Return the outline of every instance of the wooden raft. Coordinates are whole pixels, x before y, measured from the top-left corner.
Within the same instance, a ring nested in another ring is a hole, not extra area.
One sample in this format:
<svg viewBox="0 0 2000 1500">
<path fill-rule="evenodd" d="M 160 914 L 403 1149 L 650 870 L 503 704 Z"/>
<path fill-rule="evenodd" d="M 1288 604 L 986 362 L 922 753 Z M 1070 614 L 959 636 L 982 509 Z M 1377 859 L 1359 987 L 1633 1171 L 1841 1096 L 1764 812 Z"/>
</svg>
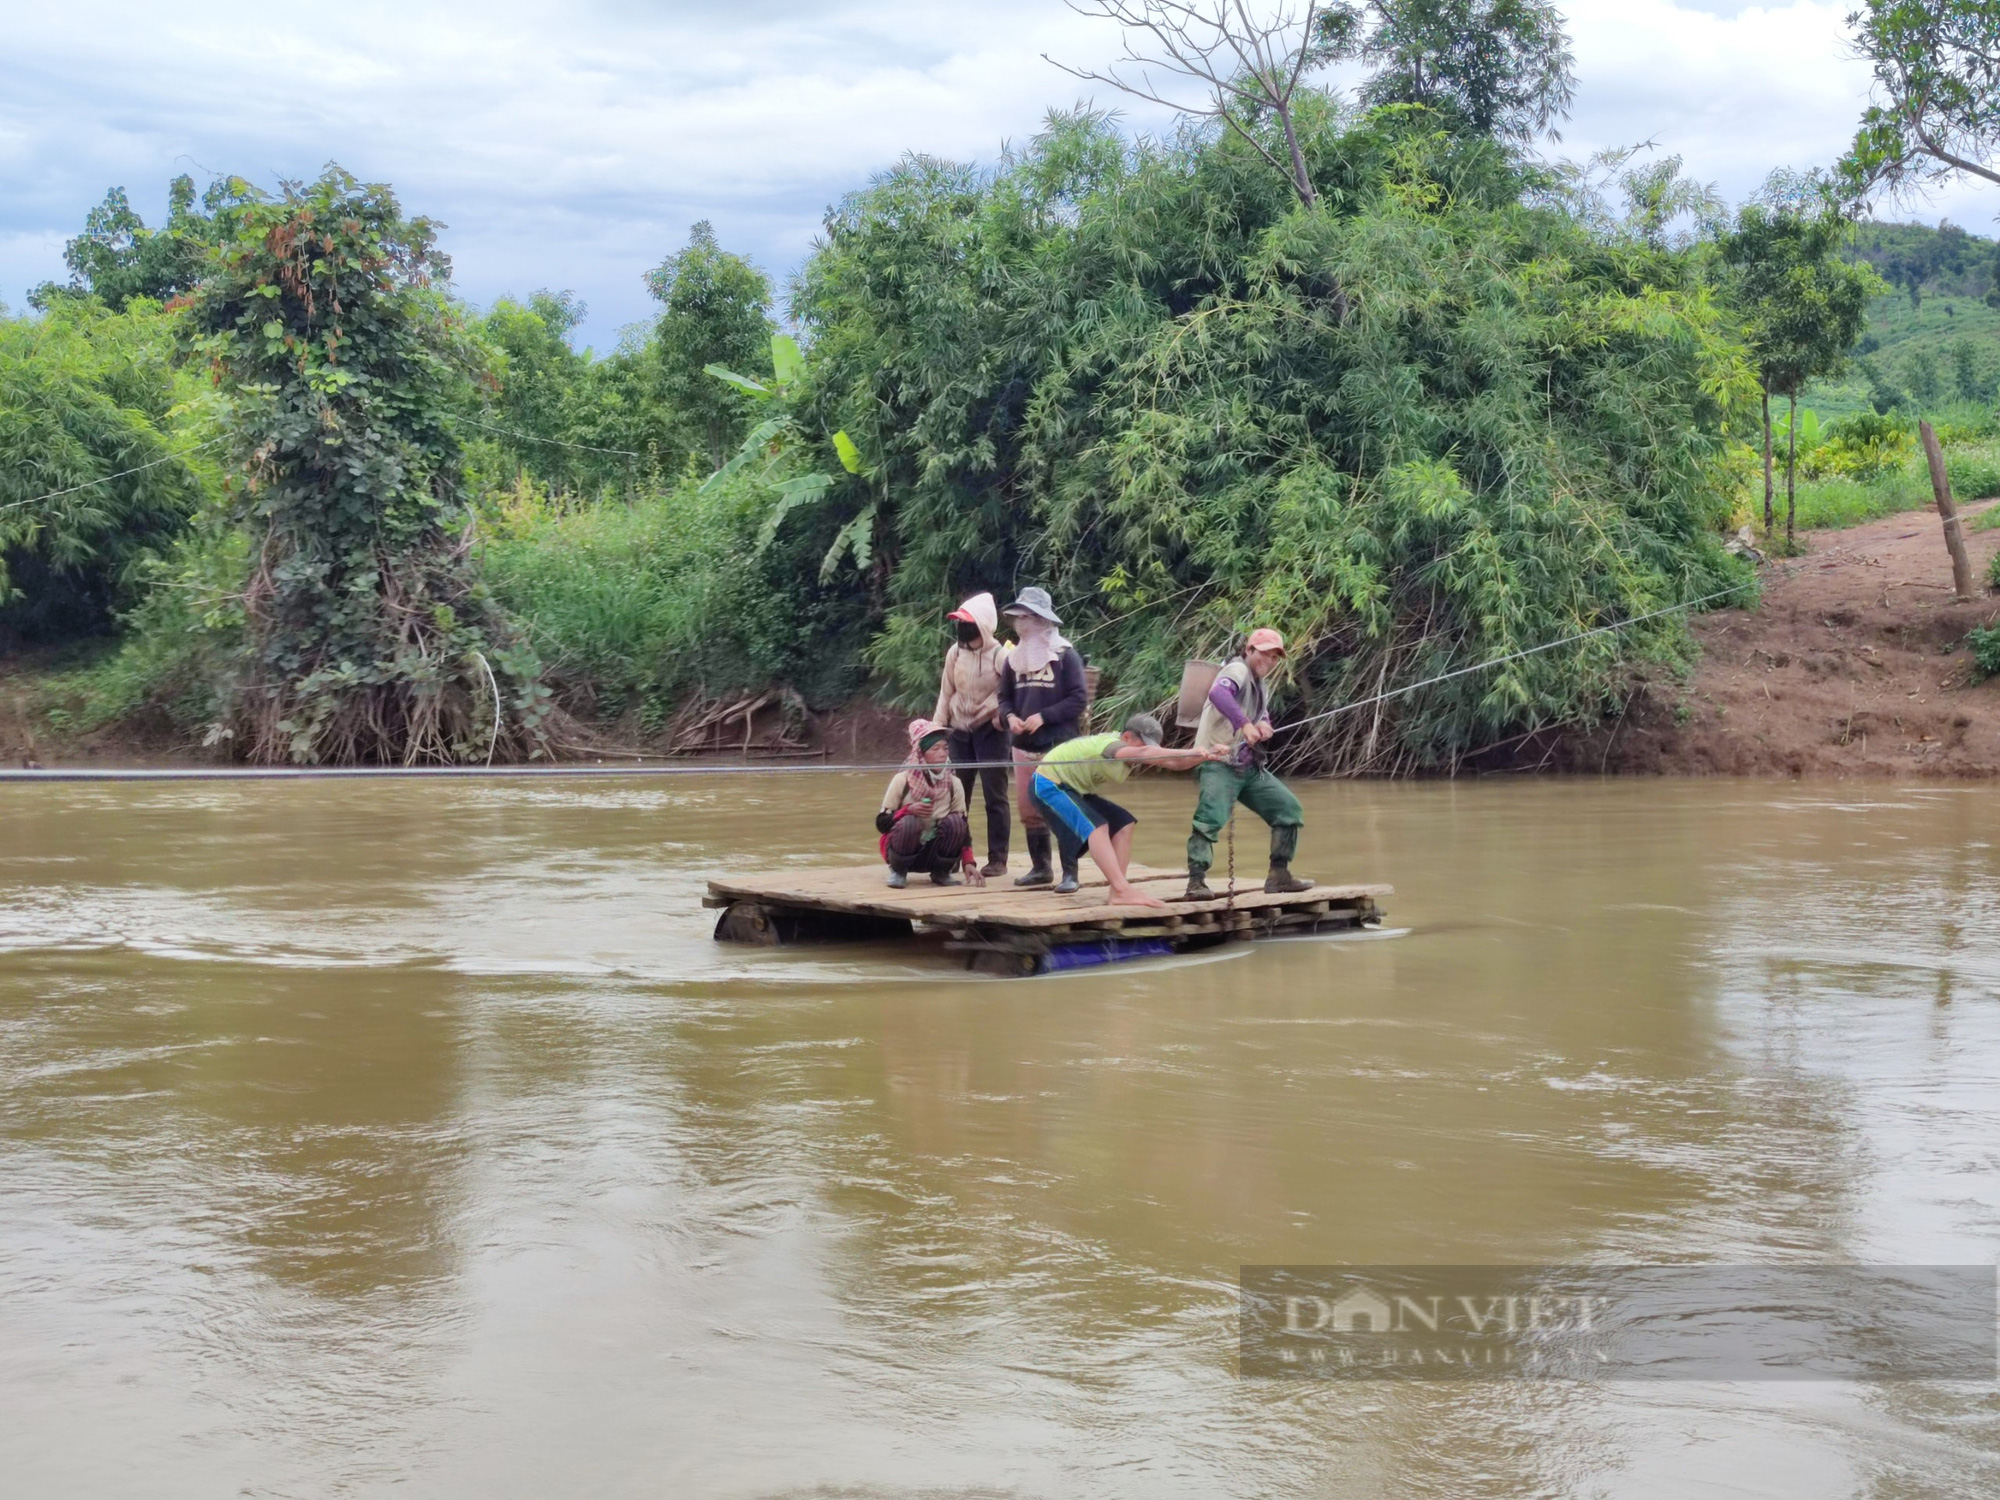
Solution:
<svg viewBox="0 0 2000 1500">
<path fill-rule="evenodd" d="M 1078 953 L 1092 962 L 1203 948 L 1229 941 L 1349 929 L 1380 921 L 1380 899 L 1393 892 L 1383 885 L 1327 885 L 1292 894 L 1264 893 L 1260 883 L 1240 882 L 1233 900 L 1170 904 L 1167 910 L 1108 905 L 1105 878 L 1087 865 L 1079 892 L 1061 897 L 1047 888 L 1019 890 L 1004 876 L 984 886 L 939 887 L 917 874 L 902 891 L 886 887 L 882 863 L 711 880 L 703 905 L 722 910 L 715 932 L 717 940 L 761 944 L 905 937 L 915 933 L 944 933 L 947 950 L 965 954 L 969 969 L 1023 975 L 1063 966 Z M 1186 871 L 1133 865 L 1130 876 L 1139 887 L 1165 899 L 1185 887 Z"/>
</svg>

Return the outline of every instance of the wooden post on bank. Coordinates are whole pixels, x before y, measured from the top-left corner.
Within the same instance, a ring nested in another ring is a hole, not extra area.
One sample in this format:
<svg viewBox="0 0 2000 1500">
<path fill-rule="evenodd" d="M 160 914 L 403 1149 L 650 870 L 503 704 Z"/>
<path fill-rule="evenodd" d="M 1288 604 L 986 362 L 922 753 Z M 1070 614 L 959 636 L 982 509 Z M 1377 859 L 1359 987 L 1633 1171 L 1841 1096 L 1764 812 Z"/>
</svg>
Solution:
<svg viewBox="0 0 2000 1500">
<path fill-rule="evenodd" d="M 1920 420 L 1919 429 L 1932 483 L 1937 508 L 1942 519 L 1945 539 L 1951 560 L 1956 595 L 1961 601 L 1973 598 L 1971 568 L 1949 483 L 1941 448 L 1931 424 L 1926 420 Z"/>
</svg>

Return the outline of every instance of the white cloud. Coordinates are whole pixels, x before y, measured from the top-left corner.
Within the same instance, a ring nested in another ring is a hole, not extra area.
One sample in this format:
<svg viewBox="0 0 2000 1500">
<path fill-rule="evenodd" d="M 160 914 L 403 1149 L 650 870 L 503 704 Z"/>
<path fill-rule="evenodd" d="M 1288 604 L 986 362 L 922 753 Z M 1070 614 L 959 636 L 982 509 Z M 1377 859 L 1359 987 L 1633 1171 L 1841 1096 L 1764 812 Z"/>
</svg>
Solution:
<svg viewBox="0 0 2000 1500">
<path fill-rule="evenodd" d="M 328 159 L 397 186 L 408 206 L 447 221 L 461 290 L 478 301 L 545 285 L 575 287 L 592 306 L 589 334 L 600 345 L 648 308 L 639 277 L 703 218 L 782 277 L 802 258 L 826 205 L 908 151 L 990 160 L 1002 140 L 1032 134 L 1047 108 L 1074 102 L 1081 86 L 1040 59 L 1043 52 L 1086 64 L 1112 56 L 1116 37 L 1053 0 L 766 0 L 763 4 L 422 0 L 396 5 L 363 0 L 318 13 L 235 0 L 72 0 L 64 6 L 17 7 L 0 70 L 0 292 L 61 274 L 60 245 L 110 184 L 123 184 L 150 217 L 175 171 L 235 171 L 259 180 L 312 174 Z M 1651 137 L 1740 198 L 1773 166 L 1826 163 L 1843 147 L 1859 109 L 1866 70 L 1845 55 L 1844 1 L 1724 12 L 1654 0 L 1582 0 L 1570 9 L 1582 89 L 1562 150 L 1576 154 Z M 1930 208 L 1987 229 L 2000 198 L 1966 188 Z"/>
</svg>

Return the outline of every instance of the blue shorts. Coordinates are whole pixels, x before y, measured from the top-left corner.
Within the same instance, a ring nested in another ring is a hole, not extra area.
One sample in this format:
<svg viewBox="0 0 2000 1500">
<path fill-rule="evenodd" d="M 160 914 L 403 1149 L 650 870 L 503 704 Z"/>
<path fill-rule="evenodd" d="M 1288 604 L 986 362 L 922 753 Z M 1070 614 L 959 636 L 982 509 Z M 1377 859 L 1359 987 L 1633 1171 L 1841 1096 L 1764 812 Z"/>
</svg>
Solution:
<svg viewBox="0 0 2000 1500">
<path fill-rule="evenodd" d="M 1065 864 L 1075 864 L 1095 827 L 1104 827 L 1113 835 L 1138 821 L 1127 809 L 1099 795 L 1073 792 L 1037 773 L 1031 780 L 1030 790 L 1033 801 L 1057 839 Z"/>
</svg>

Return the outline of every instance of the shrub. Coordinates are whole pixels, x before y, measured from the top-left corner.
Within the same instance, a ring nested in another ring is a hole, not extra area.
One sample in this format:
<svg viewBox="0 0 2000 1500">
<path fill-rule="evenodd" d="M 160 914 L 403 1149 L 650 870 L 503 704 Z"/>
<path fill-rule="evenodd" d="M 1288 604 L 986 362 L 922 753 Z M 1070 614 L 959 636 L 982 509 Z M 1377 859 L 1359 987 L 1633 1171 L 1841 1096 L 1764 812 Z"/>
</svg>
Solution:
<svg viewBox="0 0 2000 1500">
<path fill-rule="evenodd" d="M 1970 648 L 1977 677 L 1982 681 L 2000 673 L 2000 625 L 1971 629 L 1965 638 L 1964 644 Z"/>
<path fill-rule="evenodd" d="M 1969 451 L 1947 451 L 1945 455 L 1947 476 L 1955 499 L 1962 502 L 1987 498 L 2000 495 L 2000 455 L 1989 449 Z"/>
<path fill-rule="evenodd" d="M 247 568 L 247 537 L 241 529 L 223 524 L 220 513 L 211 509 L 161 557 L 148 560 L 143 568 L 141 601 L 120 620 L 124 629 L 116 649 L 84 667 L 52 677 L 41 697 L 65 728 L 86 731 L 143 713 L 158 713 L 171 728 L 196 736 L 213 723 L 220 709 L 219 692 L 241 655 L 243 619 L 241 583 Z"/>
<path fill-rule="evenodd" d="M 1799 468 L 1801 475 L 1809 479 L 1848 479 L 1866 481 L 1903 466 L 1917 450 L 1916 438 L 1905 424 L 1870 410 L 1845 416 L 1826 429 L 1826 439 L 1801 457 Z"/>
</svg>

